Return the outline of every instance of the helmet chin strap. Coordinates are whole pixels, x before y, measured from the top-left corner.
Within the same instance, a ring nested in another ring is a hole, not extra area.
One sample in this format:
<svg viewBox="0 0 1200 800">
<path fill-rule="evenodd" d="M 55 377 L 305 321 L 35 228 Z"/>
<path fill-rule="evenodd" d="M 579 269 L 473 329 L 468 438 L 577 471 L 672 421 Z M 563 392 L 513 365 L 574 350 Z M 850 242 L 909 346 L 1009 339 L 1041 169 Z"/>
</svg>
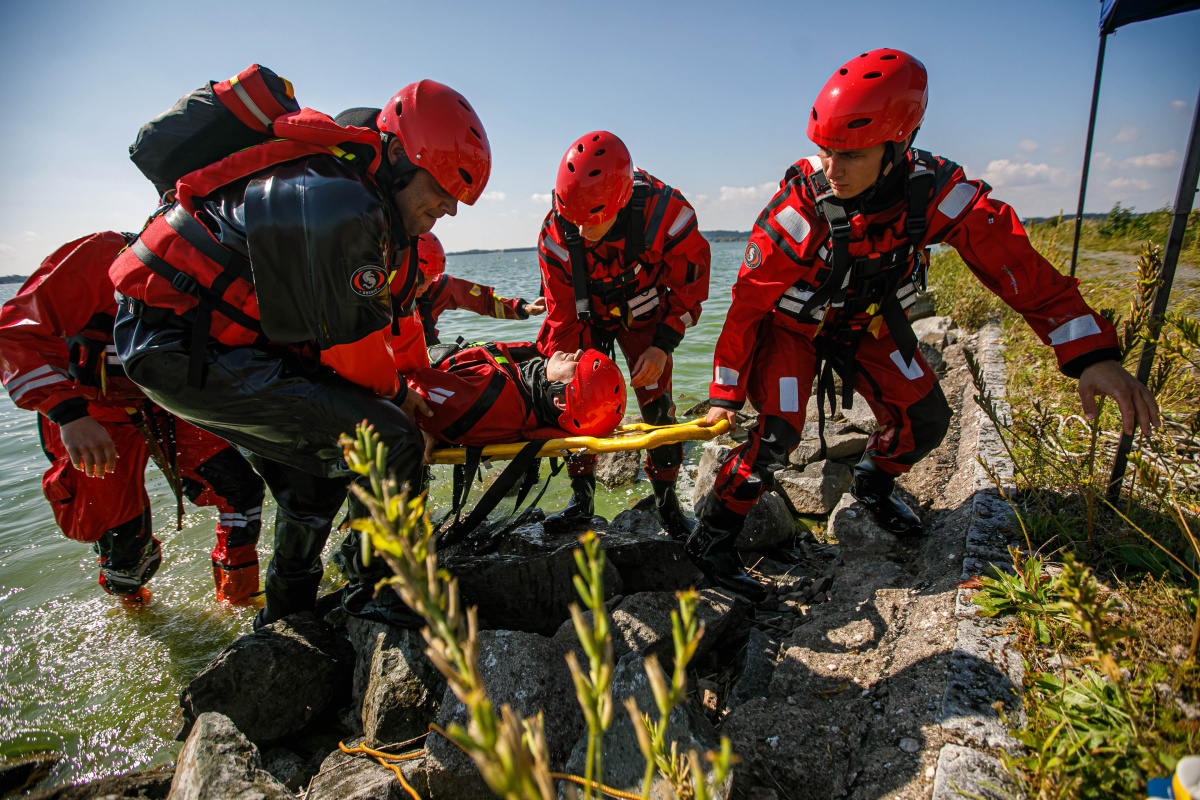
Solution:
<svg viewBox="0 0 1200 800">
<path fill-rule="evenodd" d="M 390 193 L 395 193 L 401 191 L 409 185 L 420 168 L 409 160 L 406 154 L 402 152 L 398 159 L 393 163 L 388 155 L 390 142 L 394 138 L 392 134 L 382 133 L 381 137 L 384 147 L 385 154 L 376 172 L 376 176 L 380 186 Z"/>
<path fill-rule="evenodd" d="M 861 206 L 867 204 L 883 184 L 885 180 L 890 174 L 892 170 L 900 166 L 904 161 L 906 152 L 912 145 L 920 129 L 919 126 L 910 134 L 907 146 L 901 147 L 899 142 L 891 141 L 885 142 L 885 147 L 881 164 L 880 174 L 871 186 L 855 198 Z"/>
</svg>

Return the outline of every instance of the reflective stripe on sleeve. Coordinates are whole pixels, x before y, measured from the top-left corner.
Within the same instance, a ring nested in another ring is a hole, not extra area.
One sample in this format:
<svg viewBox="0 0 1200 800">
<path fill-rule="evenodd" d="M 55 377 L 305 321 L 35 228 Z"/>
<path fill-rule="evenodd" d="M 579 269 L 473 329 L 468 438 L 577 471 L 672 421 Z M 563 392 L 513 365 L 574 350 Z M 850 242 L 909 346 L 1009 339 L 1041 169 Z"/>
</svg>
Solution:
<svg viewBox="0 0 1200 800">
<path fill-rule="evenodd" d="M 738 371 L 725 367 L 715 366 L 715 382 L 720 385 L 727 386 L 737 386 L 739 377 Z"/>
<path fill-rule="evenodd" d="M 544 239 L 544 244 L 547 250 L 561 261 L 565 263 L 569 260 L 569 255 L 567 251 L 551 238 Z"/>
<path fill-rule="evenodd" d="M 1074 341 L 1089 336 L 1101 333 L 1099 326 L 1092 315 L 1085 315 L 1067 321 L 1049 333 L 1050 345 L 1056 346 Z"/>
<path fill-rule="evenodd" d="M 959 182 L 946 196 L 938 206 L 938 211 L 951 219 L 957 218 L 976 194 L 976 187 L 968 183 Z"/>
<path fill-rule="evenodd" d="M 684 207 L 674 221 L 668 230 L 668 236 L 675 236 L 691 220 L 695 213 L 693 209 L 689 207 Z"/>
<path fill-rule="evenodd" d="M 910 380 L 916 380 L 922 377 L 924 373 L 923 368 L 915 356 L 909 363 L 905 363 L 899 351 L 897 350 L 890 353 L 890 359 L 899 369 L 904 376 Z"/>
<path fill-rule="evenodd" d="M 231 86 L 239 98 L 258 120 L 266 127 L 270 130 L 273 124 L 273 120 L 261 111 L 251 98 L 246 90 L 240 83 L 235 76 L 231 81 Z"/>
<path fill-rule="evenodd" d="M 10 397 L 15 404 L 24 394 L 33 389 L 62 382 L 68 382 L 68 377 L 55 373 L 39 379 L 26 381 L 20 387 L 15 390 L 9 388 Z"/>
<path fill-rule="evenodd" d="M 788 232 L 797 243 L 802 243 L 808 235 L 811 229 L 809 223 L 800 213 L 790 206 L 785 206 L 776 214 L 775 221 Z"/>
</svg>

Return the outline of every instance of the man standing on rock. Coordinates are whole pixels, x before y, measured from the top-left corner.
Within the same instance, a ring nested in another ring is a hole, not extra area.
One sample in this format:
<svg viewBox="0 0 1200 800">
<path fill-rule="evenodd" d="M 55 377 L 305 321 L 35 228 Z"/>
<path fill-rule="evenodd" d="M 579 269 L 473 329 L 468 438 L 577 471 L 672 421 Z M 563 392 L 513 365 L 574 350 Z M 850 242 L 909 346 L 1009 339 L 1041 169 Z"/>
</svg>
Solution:
<svg viewBox="0 0 1200 800">
<path fill-rule="evenodd" d="M 871 436 L 863 460 L 856 465 L 851 491 L 885 530 L 902 537 L 923 533 L 921 521 L 893 492 L 895 480 L 939 445 L 948 428 L 951 411 L 934 374 L 919 350 L 906 313 L 925 284 L 926 248 L 939 242 L 954 247 L 984 285 L 1020 313 L 1044 342 L 1054 347 L 1062 372 L 1077 379 L 1085 413 L 1093 418 L 1097 393 L 1116 399 L 1127 432 L 1159 424 L 1152 394 L 1121 367 L 1114 327 L 1084 303 L 1075 280 L 1061 275 L 1033 249 L 1012 208 L 991 198 L 987 183 L 966 179 L 958 164 L 910 147 L 927 109 L 927 76 L 923 64 L 903 51 L 881 48 L 851 59 L 828 80 L 812 106 L 806 132 L 820 152 L 791 166 L 754 227 L 715 353 L 708 422 L 732 418 L 748 398 L 761 414 L 748 440 L 727 456 L 703 505 L 700 524 L 687 543 L 688 552 L 714 580 L 755 600 L 766 595 L 762 587 L 744 573 L 733 548 L 746 517 L 800 441 L 806 406 L 815 377 L 819 397 L 833 403 L 835 373 L 841 378 L 843 406 L 849 407 L 855 390 L 868 402 L 882 428 Z"/>
<path fill-rule="evenodd" d="M 695 212 L 680 192 L 634 166 L 625 144 L 612 133 L 594 130 L 575 141 L 562 158 L 556 180 L 553 208 L 543 223 L 537 249 L 548 311 L 536 344 L 544 355 L 593 349 L 612 354 L 615 341 L 625 354 L 644 421 L 655 426 L 676 422 L 671 391 L 672 351 L 680 344 L 687 328 L 695 325 L 708 294 L 710 249 L 697 227 Z M 667 444 L 648 451 L 645 466 L 664 528 L 674 538 L 688 537 L 696 524 L 681 510 L 674 486 L 682 460 L 682 444 Z M 594 512 L 595 455 L 568 459 L 573 496 L 566 510 L 545 519 L 546 530 L 563 531 L 591 519 Z"/>
</svg>

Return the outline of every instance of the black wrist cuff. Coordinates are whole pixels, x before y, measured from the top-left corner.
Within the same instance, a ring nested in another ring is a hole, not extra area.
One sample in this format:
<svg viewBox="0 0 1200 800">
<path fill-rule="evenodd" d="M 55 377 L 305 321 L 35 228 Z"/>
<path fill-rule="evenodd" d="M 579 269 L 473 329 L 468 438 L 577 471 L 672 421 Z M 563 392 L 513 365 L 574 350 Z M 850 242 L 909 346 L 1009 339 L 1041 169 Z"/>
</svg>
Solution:
<svg viewBox="0 0 1200 800">
<path fill-rule="evenodd" d="M 683 333 L 677 331 L 664 323 L 657 323 L 655 335 L 651 345 L 657 347 L 670 356 L 674 349 L 679 345 L 683 338 Z"/>
<path fill-rule="evenodd" d="M 402 405 L 406 399 L 410 390 L 402 375 L 400 378 L 401 384 L 401 389 L 392 399 L 392 403 L 398 406 Z"/>
<path fill-rule="evenodd" d="M 745 404 L 745 402 L 718 398 L 709 398 L 710 405 L 713 406 L 736 411 L 740 411 Z"/>
<path fill-rule="evenodd" d="M 529 319 L 529 314 L 526 309 L 527 302 L 522 298 L 517 298 L 516 311 L 519 319 L 524 320 Z"/>
<path fill-rule="evenodd" d="M 1121 357 L 1119 349 L 1110 347 L 1098 349 L 1081 355 L 1069 361 L 1061 367 L 1062 373 L 1071 378 L 1078 379 L 1086 368 L 1102 361 L 1112 360 L 1120 363 Z"/>
<path fill-rule="evenodd" d="M 88 401 L 81 397 L 73 397 L 63 401 L 46 413 L 47 418 L 52 422 L 60 426 L 67 424 L 88 415 Z"/>
</svg>

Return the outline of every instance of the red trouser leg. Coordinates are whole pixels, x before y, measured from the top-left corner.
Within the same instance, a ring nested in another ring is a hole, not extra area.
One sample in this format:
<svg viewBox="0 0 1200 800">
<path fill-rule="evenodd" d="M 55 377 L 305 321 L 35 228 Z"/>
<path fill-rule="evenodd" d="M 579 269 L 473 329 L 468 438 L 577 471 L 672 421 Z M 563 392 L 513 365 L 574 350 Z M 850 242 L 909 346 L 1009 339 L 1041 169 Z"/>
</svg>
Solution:
<svg viewBox="0 0 1200 800">
<path fill-rule="evenodd" d="M 915 352 L 911 361 L 905 363 L 889 334 L 877 339 L 868 334 L 861 339 L 857 348 L 858 371 L 855 377 L 855 389 L 860 396 L 866 399 L 882 428 L 870 437 L 866 453 L 880 470 L 894 476 L 906 472 L 939 445 L 948 430 L 951 412 L 935 374 L 919 351 Z"/>
<path fill-rule="evenodd" d="M 257 551 L 264 494 L 263 481 L 236 449 L 223 440 L 176 417 L 175 424 L 177 450 L 185 491 L 194 504 L 202 507 L 215 506 L 219 513 L 216 529 L 216 541 L 211 555 L 216 597 L 221 602 L 243 603 L 259 592 L 259 563 Z"/>
<path fill-rule="evenodd" d="M 716 498 L 726 509 L 741 515 L 747 514 L 764 492 L 774 487 L 774 472 L 787 466 L 789 454 L 799 443 L 804 424 L 805 411 L 815 375 L 815 352 L 811 340 L 765 321 L 753 359 L 747 388 L 749 400 L 760 411 L 758 423 L 746 442 L 731 451 L 718 472 L 713 489 Z"/>
<path fill-rule="evenodd" d="M 672 424 L 676 422 L 675 409 L 671 394 L 673 358 L 668 355 L 663 371 L 654 383 L 634 389 L 641 414 L 647 424 L 656 425 Z M 683 455 L 683 443 L 675 443 L 661 446 L 647 451 L 644 464 L 645 473 L 651 481 L 674 482 L 677 478 Z M 657 327 L 657 323 L 646 326 L 618 332 L 616 340 L 625 356 L 631 375 L 639 358 L 652 346 Z"/>
<path fill-rule="evenodd" d="M 146 443 L 122 408 L 93 402 L 88 413 L 101 424 L 112 439 L 118 456 L 114 472 L 100 477 L 88 477 L 71 465 L 57 425 L 39 414 L 39 430 L 43 447 L 53 464 L 43 477 L 43 491 L 52 508 L 56 523 L 68 538 L 94 544 L 100 566 L 99 584 L 108 592 L 125 596 L 134 595 L 153 574 L 161 559 L 159 543 L 152 537 L 149 524 L 149 500 L 143 483 L 148 454 Z"/>
</svg>

